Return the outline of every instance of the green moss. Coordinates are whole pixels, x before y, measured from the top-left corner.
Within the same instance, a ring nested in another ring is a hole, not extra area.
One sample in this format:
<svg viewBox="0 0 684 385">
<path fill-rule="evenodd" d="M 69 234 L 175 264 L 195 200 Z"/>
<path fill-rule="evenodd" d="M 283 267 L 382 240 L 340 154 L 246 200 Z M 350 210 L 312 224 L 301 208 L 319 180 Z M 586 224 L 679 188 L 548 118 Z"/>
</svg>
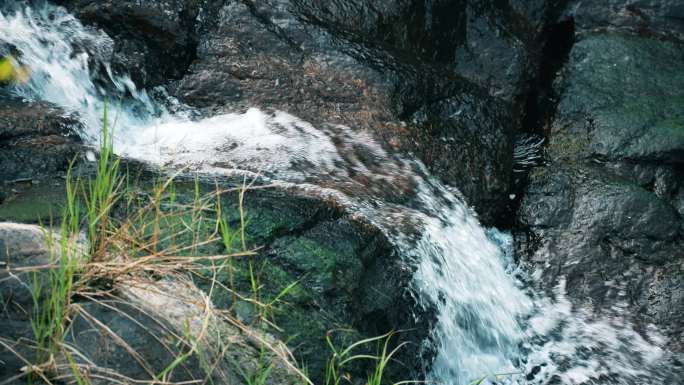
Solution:
<svg viewBox="0 0 684 385">
<path fill-rule="evenodd" d="M 560 101 L 557 116 L 571 125 L 575 136 L 587 136 L 590 140 L 589 152 L 613 159 L 625 157 L 635 159 L 667 159 L 672 151 L 679 151 L 684 147 L 684 59 L 680 46 L 674 43 L 626 34 L 602 32 L 585 36 L 573 47 L 567 73 L 564 79 L 563 97 Z M 577 147 L 557 148 L 558 153 L 576 153 Z M 592 121 L 592 127 L 587 129 L 588 121 Z"/>
</svg>

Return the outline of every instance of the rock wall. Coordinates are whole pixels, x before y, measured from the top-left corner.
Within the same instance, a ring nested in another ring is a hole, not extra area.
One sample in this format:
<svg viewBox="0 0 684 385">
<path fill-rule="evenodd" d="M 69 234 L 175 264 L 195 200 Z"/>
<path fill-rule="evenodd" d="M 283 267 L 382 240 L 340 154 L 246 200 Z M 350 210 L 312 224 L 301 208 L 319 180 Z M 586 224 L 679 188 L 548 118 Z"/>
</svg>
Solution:
<svg viewBox="0 0 684 385">
<path fill-rule="evenodd" d="M 543 286 L 550 289 L 564 276 L 567 280 L 567 291 L 577 306 L 589 306 L 600 313 L 611 313 L 619 306 L 643 329 L 650 323 L 658 325 L 671 339 L 673 349 L 680 351 L 683 332 L 681 311 L 684 307 L 681 276 L 684 265 L 683 221 L 684 173 L 684 47 L 681 33 L 683 24 L 678 16 L 684 9 L 675 2 L 645 2 L 612 1 L 608 2 L 571 2 L 562 17 L 575 25 L 574 42 L 565 63 L 555 77 L 550 94 L 556 99 L 549 124 L 542 128 L 547 141 L 545 166 L 532 170 L 519 214 L 521 258 L 542 272 Z"/>
</svg>

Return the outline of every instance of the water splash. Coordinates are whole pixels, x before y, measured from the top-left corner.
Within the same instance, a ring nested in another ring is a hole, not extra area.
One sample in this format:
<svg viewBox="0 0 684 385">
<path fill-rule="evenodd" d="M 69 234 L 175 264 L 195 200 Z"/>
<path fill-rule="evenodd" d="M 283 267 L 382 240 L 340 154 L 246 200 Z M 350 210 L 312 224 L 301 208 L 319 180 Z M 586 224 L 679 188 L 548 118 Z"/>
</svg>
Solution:
<svg viewBox="0 0 684 385">
<path fill-rule="evenodd" d="M 408 262 L 416 266 L 411 288 L 420 305 L 435 311 L 437 321 L 425 348 L 437 351 L 434 361 L 426 364 L 428 380 L 444 384 L 463 385 L 489 374 L 509 372 L 523 373 L 499 378 L 498 383 L 533 384 L 662 384 L 673 383 L 664 364 L 669 354 L 663 348 L 665 341 L 654 334 L 647 339 L 635 331 L 618 316 L 596 319 L 589 310 L 573 309 L 560 286 L 553 300 L 529 290 L 519 277 L 526 275 L 511 261 L 511 237 L 493 230 L 485 231 L 460 196 L 430 177 L 422 164 L 385 151 L 369 134 L 337 125 L 314 126 L 282 111 L 267 112 L 256 109 L 197 120 L 190 119 L 188 114 L 171 113 L 154 102 L 144 90 L 138 90 L 127 76 L 115 76 L 106 60 L 112 41 L 102 32 L 84 26 L 61 7 L 47 6 L 37 9 L 19 5 L 18 10 L 0 12 L 0 40 L 20 52 L 19 60 L 34 72 L 29 82 L 12 89 L 19 96 L 51 102 L 79 115 L 84 123 L 83 139 L 95 145 L 100 134 L 105 96 L 113 91 L 128 97 L 116 105 L 115 144 L 119 154 L 168 167 L 217 174 L 244 172 L 257 173 L 278 183 L 331 195 L 382 230 Z M 90 71 L 95 60 L 102 69 L 97 76 Z"/>
</svg>

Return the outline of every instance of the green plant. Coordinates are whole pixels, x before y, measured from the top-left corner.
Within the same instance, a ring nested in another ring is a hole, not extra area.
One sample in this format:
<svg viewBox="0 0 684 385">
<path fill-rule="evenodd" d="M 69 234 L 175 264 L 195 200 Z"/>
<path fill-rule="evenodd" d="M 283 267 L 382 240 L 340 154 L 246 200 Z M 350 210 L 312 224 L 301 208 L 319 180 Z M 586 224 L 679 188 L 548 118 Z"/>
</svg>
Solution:
<svg viewBox="0 0 684 385">
<path fill-rule="evenodd" d="M 266 350 L 264 346 L 261 346 L 260 353 L 257 362 L 254 368 L 245 370 L 239 365 L 235 364 L 236 369 L 244 379 L 247 385 L 266 385 L 268 379 L 273 368 L 273 363 L 268 361 L 266 354 Z"/>
<path fill-rule="evenodd" d="M 502 377 L 511 376 L 519 374 L 523 374 L 520 372 L 509 372 L 507 373 L 502 373 L 487 375 L 481 377 L 469 383 L 468 385 L 479 385 L 483 384 L 486 380 L 491 378 L 495 381 L 497 381 Z"/>
<path fill-rule="evenodd" d="M 332 352 L 331 356 L 328 360 L 326 366 L 325 385 L 339 385 L 343 379 L 349 379 L 345 372 L 345 367 L 352 362 L 360 360 L 369 360 L 375 363 L 373 370 L 368 377 L 366 381 L 366 385 L 381 385 L 387 365 L 396 353 L 405 343 L 400 344 L 392 350 L 389 350 L 389 344 L 391 339 L 395 332 L 390 332 L 386 334 L 357 341 L 345 348 L 341 349 L 336 348 L 332 340 L 332 331 L 326 334 L 326 341 Z M 355 351 L 362 347 L 375 342 L 379 343 L 378 353 L 375 355 L 361 353 L 354 354 Z"/>
<path fill-rule="evenodd" d="M 120 160 L 114 156 L 113 135 L 109 128 L 107 103 L 105 104 L 103 130 L 99 150 L 99 158 L 96 163 L 95 178 L 89 179 L 82 196 L 86 210 L 86 216 L 91 255 L 94 259 L 103 259 L 106 252 L 111 210 L 122 195 L 120 190 L 125 181 L 120 172 Z"/>
<path fill-rule="evenodd" d="M 72 300 L 81 290 L 90 295 L 98 290 L 96 286 L 104 281 L 114 283 L 119 277 L 140 274 L 147 275 L 149 271 L 172 272 L 183 266 L 192 272 L 197 264 L 205 259 L 201 257 L 180 258 L 179 254 L 197 250 L 198 245 L 216 241 L 219 223 L 210 224 L 204 215 L 215 196 L 201 197 L 197 181 L 192 205 L 178 205 L 173 176 L 153 185 L 148 201 L 138 199 L 128 177 L 120 172 L 120 161 L 114 154 L 112 133 L 108 128 L 107 110 L 105 105 L 103 134 L 93 176 L 84 180 L 74 177 L 75 160 L 70 163 L 66 178 L 66 201 L 63 207 L 58 235 L 44 226 L 46 242 L 50 251 L 50 266 L 33 271 L 33 311 L 31 323 L 37 347 L 37 365 L 29 365 L 44 380 L 43 372 L 53 372 L 58 365 L 58 353 L 65 357 L 77 383 L 88 383 L 78 370 L 79 365 L 70 353 L 64 350 L 64 340 L 72 313 Z M 164 378 L 189 357 L 201 349 L 194 343 L 189 343 L 190 349 L 179 355 L 159 376 Z M 212 265 L 217 261 L 223 264 L 234 256 L 226 255 L 207 258 Z M 182 245 L 176 245 L 176 238 L 192 232 L 190 241 Z M 125 208 L 123 217 L 115 217 L 114 208 L 120 201 Z M 223 227 L 223 237 L 235 238 L 240 232 Z M 85 228 L 89 247 L 79 240 L 80 228 Z M 35 375 L 29 370 L 29 379 Z M 252 254 L 246 251 L 242 255 Z"/>
<path fill-rule="evenodd" d="M 84 257 L 83 250 L 78 247 L 77 242 L 79 227 L 80 207 L 76 194 L 77 194 L 70 168 L 67 174 L 66 204 L 63 210 L 59 236 L 55 236 L 51 231 L 45 231 L 46 242 L 50 253 L 51 267 L 45 270 L 45 275 L 38 271 L 33 271 L 33 314 L 31 318 L 31 324 L 38 348 L 38 357 L 41 362 L 53 362 L 55 354 L 64 337 L 66 331 L 65 322 L 68 316 L 69 308 L 81 262 Z"/>
</svg>

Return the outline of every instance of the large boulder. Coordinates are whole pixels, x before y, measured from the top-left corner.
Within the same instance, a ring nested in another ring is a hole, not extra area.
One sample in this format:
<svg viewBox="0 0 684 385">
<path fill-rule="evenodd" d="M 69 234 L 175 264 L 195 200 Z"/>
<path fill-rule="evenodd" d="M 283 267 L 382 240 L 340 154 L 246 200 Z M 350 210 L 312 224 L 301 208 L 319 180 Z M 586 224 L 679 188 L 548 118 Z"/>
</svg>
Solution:
<svg viewBox="0 0 684 385">
<path fill-rule="evenodd" d="M 388 3 L 377 9 L 367 1 L 343 5 L 274 0 L 255 2 L 229 2 L 219 9 L 217 24 L 200 37 L 196 59 L 184 77 L 170 85 L 173 94 L 181 100 L 210 114 L 244 109 L 250 107 L 273 108 L 289 112 L 316 125 L 326 123 L 343 124 L 357 130 L 367 130 L 382 138 L 386 145 L 396 151 L 414 152 L 446 182 L 461 189 L 486 222 L 491 223 L 504 208 L 510 177 L 515 114 L 508 100 L 501 102 L 489 93 L 488 86 L 460 76 L 451 63 L 432 62 L 432 56 L 448 54 L 448 49 L 424 47 L 425 54 L 416 56 L 408 53 L 413 46 L 431 44 L 432 39 L 408 36 L 383 44 L 377 39 L 384 27 L 406 24 L 412 16 L 405 2 Z M 457 31 L 436 35 L 445 44 Z M 352 17 L 353 9 L 363 11 Z M 431 164 L 438 157 L 441 164 Z"/>
<path fill-rule="evenodd" d="M 586 32 L 575 45 L 570 55 L 570 62 L 558 81 L 560 97 L 556 120 L 551 127 L 551 146 L 572 146 L 571 142 L 584 141 L 575 149 L 583 151 L 582 156 L 608 161 L 627 159 L 644 162 L 679 163 L 684 161 L 682 150 L 684 146 L 684 50 L 682 44 L 676 41 L 663 41 L 626 33 L 596 33 Z M 558 154 L 572 154 L 573 148 L 555 150 Z"/>
<path fill-rule="evenodd" d="M 269 335 L 221 316 L 210 300 L 186 277 L 176 276 L 159 281 L 140 279 L 121 280 L 116 283 L 117 295 L 77 304 L 67 341 L 71 344 L 93 364 L 86 372 L 92 384 L 108 384 L 113 379 L 130 378 L 135 379 L 164 378 L 175 381 L 210 381 L 217 383 L 248 384 L 258 377 L 267 385 L 281 385 L 305 382 L 282 348 L 282 343 Z"/>
<path fill-rule="evenodd" d="M 269 303 L 278 298 L 268 309 L 269 332 L 286 341 L 298 363 L 305 363 L 312 380 L 323 381 L 326 362 L 332 353 L 326 341 L 327 332 L 342 329 L 346 331 L 332 333 L 334 343 L 340 347 L 394 330 L 402 332 L 395 336 L 393 344 L 407 342 L 389 366 L 386 374 L 396 380 L 420 377 L 423 362 L 415 358 L 423 353 L 422 344 L 430 330 L 431 314 L 416 314 L 415 299 L 409 290 L 413 268 L 399 257 L 387 238 L 377 227 L 348 211 L 336 201 L 301 191 L 272 187 L 252 189 L 246 192 L 242 208 L 245 214 L 245 247 L 259 250 L 256 256 L 235 259 L 231 273 L 224 271 L 214 278 L 211 269 L 195 275 L 195 283 L 207 293 L 213 293 L 211 300 L 217 311 L 229 314 L 254 328 L 263 330 L 262 313 L 249 299 L 257 295 L 260 302 Z M 99 335 L 108 328 L 129 336 L 134 347 L 155 363 L 146 366 L 157 367 L 168 360 L 168 354 L 149 343 L 146 338 L 157 338 L 165 332 L 152 324 L 150 316 L 139 312 L 126 300 L 105 298 L 97 303 L 80 303 L 83 312 L 92 313 L 104 323 L 93 331 L 87 316 L 79 316 L 74 323 L 75 341 L 83 344 L 90 357 L 123 374 L 138 378 L 147 375 L 145 365 L 134 364 L 125 347 L 114 344 L 110 350 L 102 350 L 94 341 L 103 340 L 108 347 L 117 338 Z M 0 206 L 0 218 L 21 211 L 21 221 L 49 223 L 49 213 L 59 214 L 64 192 L 64 180 L 60 186 L 49 186 L 55 193 L 48 196 L 41 195 L 42 185 L 29 185 Z M 218 187 L 227 191 L 221 195 L 222 210 L 230 228 L 239 230 L 241 223 L 238 192 L 243 180 L 198 180 L 201 196 L 212 195 Z M 146 192 L 160 175 L 143 165 L 127 162 L 132 191 L 140 191 L 141 202 L 148 202 Z M 187 215 L 164 221 L 162 228 L 176 244 L 187 246 L 198 240 L 184 229 L 183 223 L 193 223 L 192 217 Z M 195 181 L 179 178 L 174 185 L 175 204 L 163 207 L 172 208 L 179 204 L 193 205 L 195 198 Z M 230 252 L 224 243 L 215 240 L 191 251 L 191 255 L 218 255 Z M 346 369 L 353 378 L 363 379 L 371 368 L 372 362 L 358 361 Z M 207 238 L 215 229 L 215 208 L 211 206 L 202 211 Z M 84 178 L 89 176 L 87 164 L 82 164 L 73 171 Z M 224 290 L 212 290 L 218 281 L 219 288 L 229 288 L 242 295 L 237 298 Z M 23 212 L 25 207 L 45 206 L 41 212 Z M 128 291 L 128 283 L 117 285 L 119 296 Z M 361 351 L 375 354 L 375 346 L 367 345 Z M 126 206 L 116 209 L 116 215 L 126 216 Z M 143 327 L 130 324 L 128 317 L 134 317 Z M 257 280 L 258 292 L 254 293 L 253 278 Z"/>
<path fill-rule="evenodd" d="M 214 278 L 248 298 L 257 298 L 265 304 L 282 297 L 269 310 L 269 321 L 276 325 L 268 330 L 287 342 L 298 362 L 304 363 L 314 382 L 324 381 L 326 363 L 332 352 L 326 341 L 329 332 L 340 329 L 347 331 L 332 333 L 333 342 L 339 347 L 367 338 L 381 335 L 391 331 L 402 331 L 394 338 L 393 345 L 406 342 L 389 366 L 386 374 L 396 381 L 419 377 L 422 363 L 415 358 L 422 353 L 421 343 L 427 338 L 431 314 L 417 314 L 415 299 L 410 290 L 413 267 L 399 257 L 386 236 L 374 225 L 345 209 L 337 202 L 304 192 L 271 187 L 250 189 L 246 192 L 242 208 L 245 214 L 245 247 L 259 250 L 256 256 L 232 261 L 232 273 L 224 271 L 217 278 L 208 273 L 196 282 L 209 293 Z M 221 292 L 212 299 L 219 309 L 232 309 L 238 318 L 247 324 L 258 325 L 263 315 L 250 301 Z M 221 195 L 221 203 L 229 228 L 240 229 L 242 221 L 237 191 Z M 179 181 L 175 186 L 176 201 L 190 203 L 194 195 L 194 184 Z M 359 361 L 346 369 L 354 379 L 365 380 L 370 362 Z M 227 252 L 224 243 L 217 242 L 203 246 L 198 252 L 213 255 Z M 216 189 L 216 183 L 201 184 L 202 193 L 210 193 Z M 239 189 L 239 185 L 218 181 L 220 187 L 225 190 Z M 375 346 L 363 346 L 368 352 L 374 354 Z M 253 278 L 260 289 L 255 294 Z M 207 212 L 208 219 L 213 213 Z"/>
<path fill-rule="evenodd" d="M 677 350 L 684 332 L 681 322 L 684 294 L 681 279 L 684 244 L 682 240 L 682 219 L 675 208 L 652 192 L 599 166 L 569 166 L 553 165 L 534 172 L 521 208 L 520 218 L 529 230 L 528 237 L 521 240 L 525 258 L 543 271 L 542 280 L 545 287 L 552 288 L 565 276 L 567 293 L 579 304 L 590 305 L 598 312 L 611 312 L 616 304 L 625 303 L 631 312 L 629 317 L 641 327 L 654 323 L 671 336 Z"/>
<path fill-rule="evenodd" d="M 80 379 L 92 384 L 153 380 L 157 378 L 178 381 L 209 380 L 220 383 L 247 384 L 258 376 L 268 385 L 300 383 L 303 379 L 280 342 L 267 334 L 220 315 L 209 298 L 181 273 L 158 280 L 128 274 L 115 279 L 104 297 L 92 294 L 81 297 L 74 296 L 68 308 L 66 348 L 60 348 L 50 365 L 43 368 L 42 375 L 70 380 Z M 47 273 L 46 266 L 63 257 L 58 235 L 38 226 L 2 222 L 0 226 L 0 251 L 3 262 L 0 290 L 3 305 L 0 356 L 0 379 L 14 383 L 32 383 L 26 375 L 26 366 L 37 364 L 40 356 L 31 341 L 36 340 L 33 334 L 34 316 L 45 295 L 50 295 L 55 276 Z M 79 250 L 86 251 L 80 242 L 71 242 Z M 87 266 L 84 258 L 82 266 Z"/>
<path fill-rule="evenodd" d="M 616 7 L 618 2 L 594 3 L 584 2 L 573 9 L 579 29 L 567 62 L 556 78 L 553 91 L 559 97 L 554 119 L 547 129 L 546 165 L 532 171 L 519 213 L 520 232 L 517 238 L 522 258 L 540 270 L 542 286 L 551 289 L 565 276 L 567 293 L 576 305 L 590 306 L 597 312 L 620 316 L 633 321 L 642 332 L 651 324 L 657 325 L 669 338 L 670 347 L 676 351 L 683 350 L 684 287 L 681 278 L 684 257 L 682 197 L 684 193 L 684 77 L 684 45 L 678 40 L 671 24 L 654 24 L 653 28 L 660 28 L 657 36 L 637 32 L 628 21 L 637 16 L 656 21 L 660 10 L 674 13 L 675 6 L 654 7 L 654 3 L 642 2 Z M 599 18 L 620 8 L 626 24 L 606 30 L 603 21 L 589 21 L 586 7 L 601 9 L 593 13 Z M 646 10 L 639 15 L 640 3 Z"/>
<path fill-rule="evenodd" d="M 527 82 L 536 76 L 536 63 L 539 49 L 548 14 L 558 9 L 554 6 L 542 1 L 516 2 L 447 1 L 441 0 L 417 1 L 393 0 L 379 3 L 365 0 L 319 2 L 307 0 L 291 1 L 300 14 L 312 23 L 323 27 L 335 34 L 377 48 L 387 50 L 409 61 L 420 61 L 443 67 L 481 86 L 493 96 L 514 103 L 522 103 L 529 86 Z"/>
</svg>

